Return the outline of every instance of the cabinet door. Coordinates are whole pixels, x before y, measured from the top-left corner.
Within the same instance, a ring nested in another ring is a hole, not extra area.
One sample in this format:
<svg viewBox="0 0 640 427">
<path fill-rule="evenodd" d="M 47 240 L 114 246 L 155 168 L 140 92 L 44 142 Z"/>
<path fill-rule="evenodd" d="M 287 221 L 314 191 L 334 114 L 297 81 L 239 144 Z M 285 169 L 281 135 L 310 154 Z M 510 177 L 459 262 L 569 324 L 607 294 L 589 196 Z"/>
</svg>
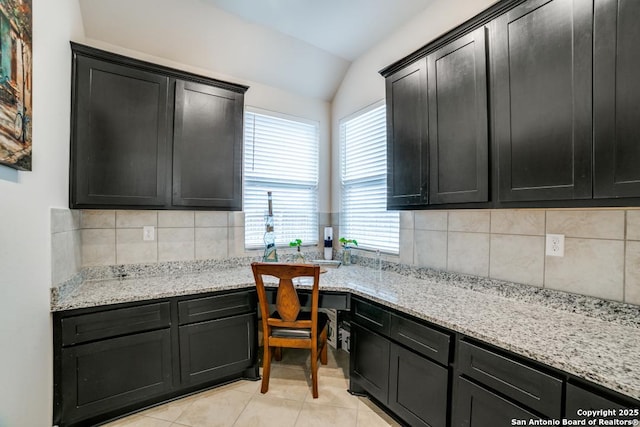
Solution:
<svg viewBox="0 0 640 427">
<path fill-rule="evenodd" d="M 511 421 L 515 419 L 520 420 L 540 419 L 539 417 L 528 411 L 506 400 L 494 393 L 463 378 L 459 377 L 457 380 L 457 386 L 454 406 L 452 412 L 452 427 L 484 427 L 507 426 L 512 425 Z"/>
<path fill-rule="evenodd" d="M 592 29 L 593 7 L 591 0 L 531 0 L 515 8 L 496 19 L 492 38 L 493 72 L 492 80 L 495 132 L 497 155 L 499 201 L 511 201 L 577 199 L 591 198 L 592 118 Z"/>
<path fill-rule="evenodd" d="M 483 27 L 447 45 L 428 56 L 429 141 L 430 157 L 430 189 L 429 204 L 473 202 L 488 202 L 488 149 L 487 80 L 485 30 Z"/>
<path fill-rule="evenodd" d="M 389 408 L 412 426 L 439 427 L 446 427 L 447 415 L 448 387 L 448 373 L 447 369 L 397 345 L 392 345 L 390 355 L 389 398 Z"/>
<path fill-rule="evenodd" d="M 366 392 L 383 404 L 387 404 L 389 377 L 389 366 L 390 344 L 388 340 L 376 334 L 352 323 L 351 334 L 350 363 L 350 389 L 355 392 Z"/>
<path fill-rule="evenodd" d="M 89 418 L 130 404 L 157 396 L 170 391 L 172 384 L 170 330 L 165 329 L 99 341 L 62 349 L 62 414 L 62 418 L 68 422 Z"/>
<path fill-rule="evenodd" d="M 387 209 L 426 205 L 428 200 L 428 133 L 427 86 L 427 74 L 426 59 L 423 58 L 386 78 L 387 140 L 387 162 L 388 166 L 387 185 Z"/>
<path fill-rule="evenodd" d="M 636 0 L 595 0 L 594 57 L 594 137 L 595 147 L 594 170 L 594 198 L 640 197 L 640 104 L 640 81 L 637 74 L 640 69 L 640 56 L 638 52 L 638 42 L 640 38 L 640 3 Z"/>
<path fill-rule="evenodd" d="M 197 83 L 178 80 L 175 84 L 175 99 L 173 153 L 173 190 L 172 205 L 182 207 L 212 207 L 231 210 L 240 210 L 242 206 L 242 136 L 243 94 L 216 87 Z"/>
<path fill-rule="evenodd" d="M 240 373 L 257 363 L 256 350 L 256 313 L 188 325 L 180 327 L 180 355 L 181 377 L 182 385 L 190 385 L 218 379 L 231 375 Z"/>
<path fill-rule="evenodd" d="M 618 410 L 624 409 L 625 407 L 604 397 L 591 392 L 568 382 L 566 394 L 566 418 L 574 420 L 584 419 L 588 417 L 578 415 L 578 411 L 590 410 Z M 610 418 L 630 420 L 637 419 L 638 417 L 615 416 Z"/>
<path fill-rule="evenodd" d="M 71 207 L 95 206 L 131 207 L 142 206 L 161 207 L 165 205 L 166 176 L 168 155 L 167 126 L 167 108 L 168 78 L 142 70 L 76 54 L 74 62 L 74 76 L 71 151 Z"/>
</svg>

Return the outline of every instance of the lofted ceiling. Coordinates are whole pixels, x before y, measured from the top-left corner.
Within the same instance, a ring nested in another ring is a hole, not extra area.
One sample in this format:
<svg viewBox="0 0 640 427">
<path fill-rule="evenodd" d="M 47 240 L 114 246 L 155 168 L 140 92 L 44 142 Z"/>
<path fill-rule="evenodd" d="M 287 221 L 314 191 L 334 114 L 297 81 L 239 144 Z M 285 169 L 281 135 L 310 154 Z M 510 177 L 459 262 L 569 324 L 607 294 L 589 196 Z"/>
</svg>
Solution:
<svg viewBox="0 0 640 427">
<path fill-rule="evenodd" d="M 86 37 L 218 73 L 283 89 L 301 95 L 331 101 L 351 62 L 391 34 L 432 3 L 445 0 L 108 0 L 80 0 Z"/>
</svg>

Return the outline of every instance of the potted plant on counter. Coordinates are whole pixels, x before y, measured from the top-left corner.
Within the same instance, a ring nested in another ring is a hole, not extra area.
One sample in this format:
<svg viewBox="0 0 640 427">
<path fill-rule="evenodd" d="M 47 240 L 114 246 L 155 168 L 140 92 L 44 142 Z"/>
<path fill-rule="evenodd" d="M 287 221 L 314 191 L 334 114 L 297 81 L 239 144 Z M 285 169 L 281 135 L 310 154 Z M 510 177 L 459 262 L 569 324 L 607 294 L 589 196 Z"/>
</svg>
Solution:
<svg viewBox="0 0 640 427">
<path fill-rule="evenodd" d="M 305 263 L 305 259 L 303 253 L 302 255 L 301 248 L 302 240 L 300 239 L 294 239 L 296 240 L 290 242 L 289 245 L 291 247 L 297 247 L 297 251 L 293 261 L 296 263 Z"/>
<path fill-rule="evenodd" d="M 358 246 L 357 240 L 353 239 L 347 239 L 344 237 L 342 237 L 338 240 L 341 244 L 343 249 L 342 260 L 343 265 L 350 265 L 351 263 L 351 250 L 352 246 L 350 245 Z"/>
</svg>

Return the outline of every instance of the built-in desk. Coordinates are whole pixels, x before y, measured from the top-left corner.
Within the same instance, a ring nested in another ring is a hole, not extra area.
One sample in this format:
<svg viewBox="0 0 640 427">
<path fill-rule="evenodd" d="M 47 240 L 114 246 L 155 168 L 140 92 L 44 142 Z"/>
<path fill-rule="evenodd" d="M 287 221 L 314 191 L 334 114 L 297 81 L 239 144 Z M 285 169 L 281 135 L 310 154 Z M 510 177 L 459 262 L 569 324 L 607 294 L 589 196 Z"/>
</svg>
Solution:
<svg viewBox="0 0 640 427">
<path fill-rule="evenodd" d="M 591 392 L 602 393 L 619 401 L 640 399 L 640 311 L 639 307 L 482 278 L 427 270 L 413 270 L 397 267 L 398 272 L 381 271 L 353 265 L 329 270 L 320 278 L 321 306 L 352 311 L 355 297 L 366 303 L 375 305 L 402 320 L 404 326 L 417 322 L 419 330 L 429 328 L 450 334 L 452 341 L 469 343 L 477 347 L 559 376 L 563 382 Z M 195 268 L 177 263 L 156 268 L 163 274 L 143 275 L 139 266 L 120 266 L 105 270 L 105 278 L 94 276 L 94 280 L 85 280 L 51 298 L 54 317 L 54 334 L 58 320 L 67 317 L 169 302 L 170 326 L 159 320 L 157 329 L 138 332 L 146 335 L 149 348 L 169 345 L 175 355 L 188 328 L 192 338 L 224 329 L 223 320 L 232 329 L 256 327 L 255 310 L 241 314 L 255 320 L 242 322 L 233 316 L 206 321 L 212 323 L 199 328 L 200 322 L 181 325 L 178 321 L 178 301 L 213 297 L 237 292 L 255 296 L 253 276 L 249 265 L 219 268 L 215 265 L 201 271 L 184 271 Z M 355 340 L 362 344 L 375 335 L 387 341 L 402 360 L 412 361 L 404 341 L 393 334 L 393 330 L 378 332 L 361 323 Z M 456 373 L 462 386 L 473 399 L 479 381 L 467 373 Z M 178 366 L 159 374 L 157 383 L 168 384 L 162 375 L 170 372 L 174 381 L 181 381 L 180 362 Z M 303 282 L 297 286 L 303 294 L 311 289 L 311 285 Z M 458 361 L 457 345 L 449 353 L 450 361 Z M 127 349 L 127 335 L 111 337 L 120 340 Z M 54 352 L 58 352 L 61 343 L 54 335 Z M 208 378 L 206 374 L 196 373 L 191 378 Z M 129 274 L 126 278 L 112 277 L 116 274 Z M 236 378 L 242 377 L 243 372 L 235 372 Z M 55 378 L 61 378 L 58 366 Z M 93 345 L 97 343 L 92 341 L 81 345 Z M 197 353 L 197 345 L 191 348 Z"/>
</svg>

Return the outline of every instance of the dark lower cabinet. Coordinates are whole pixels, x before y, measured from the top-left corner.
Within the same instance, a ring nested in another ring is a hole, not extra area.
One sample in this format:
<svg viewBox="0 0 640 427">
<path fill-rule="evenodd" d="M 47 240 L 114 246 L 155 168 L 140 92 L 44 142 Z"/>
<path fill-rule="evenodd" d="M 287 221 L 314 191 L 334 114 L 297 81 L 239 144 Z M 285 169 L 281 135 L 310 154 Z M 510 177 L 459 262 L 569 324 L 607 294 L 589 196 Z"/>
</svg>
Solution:
<svg viewBox="0 0 640 427">
<path fill-rule="evenodd" d="M 433 427 L 443 427 L 447 426 L 448 400 L 448 370 L 443 367 L 400 346 L 392 344 L 390 354 L 389 388 L 388 407 L 395 413 L 412 426 Z"/>
<path fill-rule="evenodd" d="M 256 355 L 254 347 L 256 314 L 246 314 L 244 315 L 192 324 L 180 327 L 180 360 L 181 380 L 183 385 L 190 385 L 219 379 L 235 373 L 243 371 L 255 364 Z"/>
<path fill-rule="evenodd" d="M 257 318 L 255 289 L 190 296 L 175 297 L 161 300 L 59 312 L 54 313 L 54 401 L 53 424 L 61 427 L 92 425 L 171 399 L 228 381 L 243 378 L 255 380 L 259 378 L 257 351 Z"/>
<path fill-rule="evenodd" d="M 409 425 L 425 427 L 444 427 L 448 425 L 449 399 L 449 335 L 399 314 L 393 313 L 376 304 L 365 301 L 359 298 L 353 298 L 351 308 L 350 390 L 355 393 L 363 393 L 368 394 Z"/>
<path fill-rule="evenodd" d="M 69 347 L 62 350 L 62 391 L 62 411 L 66 424 L 87 418 L 166 393 L 172 389 L 172 372 L 171 339 L 169 328 L 156 331 L 147 332 Z"/>
<path fill-rule="evenodd" d="M 350 364 L 350 387 L 351 391 L 358 393 L 366 392 L 380 402 L 386 405 L 388 399 L 390 343 L 387 339 L 368 330 L 353 324 L 351 331 Z"/>
<path fill-rule="evenodd" d="M 595 0 L 594 31 L 594 91 L 593 95 L 594 121 L 594 198 L 640 197 L 640 143 L 640 108 L 637 101 L 640 97 L 640 82 L 637 77 L 640 69 L 640 55 L 638 55 L 638 45 L 640 41 L 640 2 L 633 0 Z"/>
<path fill-rule="evenodd" d="M 510 426 L 513 419 L 520 420 L 540 419 L 540 417 L 492 392 L 464 378 L 460 377 L 456 380 L 456 390 L 455 401 L 452 412 L 452 427 L 485 427 Z"/>
<path fill-rule="evenodd" d="M 593 7 L 592 0 L 529 0 L 498 17 L 493 23 L 492 46 L 491 50 L 493 58 L 492 96 L 497 162 L 498 198 L 500 202 L 570 199 L 590 199 L 592 195 L 592 32 Z"/>
</svg>

